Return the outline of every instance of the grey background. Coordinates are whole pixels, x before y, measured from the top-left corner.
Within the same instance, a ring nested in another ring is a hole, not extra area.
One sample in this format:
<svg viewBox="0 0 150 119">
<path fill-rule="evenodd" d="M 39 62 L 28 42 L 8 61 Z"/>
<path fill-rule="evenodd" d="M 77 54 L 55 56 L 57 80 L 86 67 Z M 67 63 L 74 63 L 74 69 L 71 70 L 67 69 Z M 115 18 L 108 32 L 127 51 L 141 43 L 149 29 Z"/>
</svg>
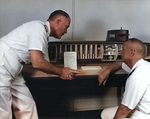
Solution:
<svg viewBox="0 0 150 119">
<path fill-rule="evenodd" d="M 105 41 L 108 30 L 120 29 L 121 28 L 129 30 L 130 36 L 128 37 L 135 37 L 140 39 L 145 42 L 150 42 L 149 37 L 150 39 L 150 4 L 150 0 L 0 0 L 0 37 L 4 36 L 9 32 L 23 23 L 33 20 L 40 20 L 44 22 L 46 21 L 52 11 L 59 9 L 65 10 L 70 16 L 72 21 L 70 26 L 68 30 L 68 34 L 64 36 L 59 40 L 53 39 L 55 38 L 50 38 L 50 41 Z"/>
</svg>

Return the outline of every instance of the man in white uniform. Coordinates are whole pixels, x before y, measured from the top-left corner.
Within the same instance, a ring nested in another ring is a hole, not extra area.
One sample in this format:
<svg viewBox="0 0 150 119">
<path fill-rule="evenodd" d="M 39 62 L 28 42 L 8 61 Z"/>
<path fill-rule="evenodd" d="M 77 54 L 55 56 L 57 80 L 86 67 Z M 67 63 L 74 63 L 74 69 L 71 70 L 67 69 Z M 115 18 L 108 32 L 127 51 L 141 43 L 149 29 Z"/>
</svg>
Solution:
<svg viewBox="0 0 150 119">
<path fill-rule="evenodd" d="M 25 84 L 24 78 L 22 77 L 21 72 L 23 65 L 21 64 L 26 64 L 31 63 L 34 68 L 44 71 L 44 72 L 58 74 L 63 79 L 72 80 L 73 78 L 78 72 L 69 68 L 60 68 L 55 66 L 48 61 L 48 40 L 49 36 L 51 36 L 59 39 L 66 33 L 71 21 L 69 15 L 65 12 L 61 10 L 56 10 L 51 14 L 46 23 L 44 23 L 40 21 L 32 21 L 24 24 L 14 30 L 5 36 L 0 39 L 0 119 L 12 119 L 12 115 L 11 106 L 12 105 L 16 119 L 38 119 L 38 116 L 35 103 L 29 90 Z"/>
<path fill-rule="evenodd" d="M 146 55 L 146 48 L 144 43 L 137 39 L 133 38 L 134 39 L 129 39 L 128 41 L 124 43 L 122 53 L 122 62 L 116 62 L 111 65 L 105 70 L 103 72 L 99 73 L 99 84 L 100 86 L 103 82 L 104 86 L 106 82 L 108 77 L 111 72 L 122 68 L 129 73 L 126 83 L 125 87 L 125 91 L 123 95 L 123 98 L 121 104 L 117 107 L 107 108 L 102 111 L 101 116 L 102 119 L 121 119 L 125 118 L 138 119 L 150 119 L 150 80 L 149 76 L 150 72 L 150 63 L 146 61 L 143 59 Z"/>
</svg>

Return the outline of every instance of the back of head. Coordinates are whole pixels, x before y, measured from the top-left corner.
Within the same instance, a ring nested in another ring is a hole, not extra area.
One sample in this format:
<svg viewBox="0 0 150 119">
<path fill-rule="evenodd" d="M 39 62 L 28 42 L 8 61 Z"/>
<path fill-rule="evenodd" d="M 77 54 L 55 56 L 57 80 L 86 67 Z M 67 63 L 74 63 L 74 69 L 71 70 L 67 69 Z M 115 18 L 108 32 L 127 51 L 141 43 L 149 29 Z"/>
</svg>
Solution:
<svg viewBox="0 0 150 119">
<path fill-rule="evenodd" d="M 52 12 L 49 17 L 48 20 L 55 20 L 55 18 L 57 18 L 59 16 L 63 16 L 67 18 L 71 18 L 70 17 L 65 11 L 61 10 L 57 10 L 53 12 Z"/>
<path fill-rule="evenodd" d="M 146 53 L 147 49 L 146 51 L 146 45 L 140 40 L 136 38 L 132 38 L 128 40 L 131 44 L 131 46 L 135 48 L 135 49 L 139 54 L 143 56 L 143 58 L 146 57 Z"/>
</svg>

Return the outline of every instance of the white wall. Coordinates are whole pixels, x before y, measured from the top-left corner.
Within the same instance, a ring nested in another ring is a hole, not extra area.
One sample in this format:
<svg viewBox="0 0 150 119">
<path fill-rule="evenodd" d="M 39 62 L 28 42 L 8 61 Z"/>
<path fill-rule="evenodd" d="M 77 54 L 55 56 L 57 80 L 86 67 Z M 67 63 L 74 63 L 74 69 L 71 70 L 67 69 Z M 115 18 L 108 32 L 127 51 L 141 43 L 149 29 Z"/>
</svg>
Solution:
<svg viewBox="0 0 150 119">
<path fill-rule="evenodd" d="M 63 36 L 61 40 L 70 41 L 75 41 L 79 40 L 84 41 L 105 41 L 108 30 L 116 29 L 120 29 L 121 26 L 124 29 L 128 29 L 131 37 L 135 37 L 140 39 L 145 42 L 150 42 L 149 37 L 150 39 L 150 4 L 150 0 L 41 0 L 4 0 L 0 0 L 0 37 L 5 35 L 12 30 L 23 23 L 32 20 L 39 20 L 46 21 L 51 12 L 57 9 L 63 9 L 71 16 L 72 20 L 70 27 L 67 35 Z M 53 38 L 49 39 L 53 41 L 57 40 Z"/>
<path fill-rule="evenodd" d="M 5 35 L 9 32 L 23 23 L 26 22 L 33 20 L 40 20 L 44 22 L 47 20 L 51 12 L 55 11 L 53 10 L 61 9 L 67 12 L 70 16 L 72 19 L 72 0 L 64 0 L 64 2 L 61 1 L 63 0 L 0 0 L 0 37 L 1 37 Z M 71 26 L 68 31 L 68 34 L 63 37 L 63 40 L 72 40 L 72 25 L 69 26 Z M 54 38 L 50 38 L 53 40 L 54 40 Z"/>
<path fill-rule="evenodd" d="M 84 40 L 106 40 L 107 30 L 118 29 L 120 29 L 120 27 L 123 27 L 123 29 L 128 29 L 130 33 L 130 37 L 135 37 L 139 38 L 144 41 L 149 41 L 150 43 L 149 37 L 150 39 L 150 14 L 149 16 L 150 10 L 150 0 L 75 0 L 75 30 L 74 34 L 75 38 L 78 38 Z"/>
</svg>

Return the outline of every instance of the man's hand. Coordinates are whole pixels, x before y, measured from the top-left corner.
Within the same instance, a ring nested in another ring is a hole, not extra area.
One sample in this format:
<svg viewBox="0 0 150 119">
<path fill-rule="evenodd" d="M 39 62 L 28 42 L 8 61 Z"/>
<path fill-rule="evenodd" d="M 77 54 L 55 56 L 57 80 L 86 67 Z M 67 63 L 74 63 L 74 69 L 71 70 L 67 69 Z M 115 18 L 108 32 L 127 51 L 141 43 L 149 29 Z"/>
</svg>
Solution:
<svg viewBox="0 0 150 119">
<path fill-rule="evenodd" d="M 104 72 L 100 72 L 98 76 L 99 86 L 103 83 L 104 86 L 109 76 L 110 72 L 107 70 L 102 71 Z"/>
<path fill-rule="evenodd" d="M 69 68 L 67 67 L 64 68 L 62 68 L 62 71 L 60 77 L 61 78 L 65 80 L 68 79 L 66 80 L 70 80 L 74 79 L 74 76 L 79 73 L 81 73 L 77 71 Z"/>
<path fill-rule="evenodd" d="M 121 69 L 122 65 L 122 61 L 117 61 L 113 63 L 103 71 L 99 73 L 98 77 L 99 85 L 99 86 L 103 83 L 104 86 L 108 78 L 110 73 L 117 70 Z"/>
</svg>

